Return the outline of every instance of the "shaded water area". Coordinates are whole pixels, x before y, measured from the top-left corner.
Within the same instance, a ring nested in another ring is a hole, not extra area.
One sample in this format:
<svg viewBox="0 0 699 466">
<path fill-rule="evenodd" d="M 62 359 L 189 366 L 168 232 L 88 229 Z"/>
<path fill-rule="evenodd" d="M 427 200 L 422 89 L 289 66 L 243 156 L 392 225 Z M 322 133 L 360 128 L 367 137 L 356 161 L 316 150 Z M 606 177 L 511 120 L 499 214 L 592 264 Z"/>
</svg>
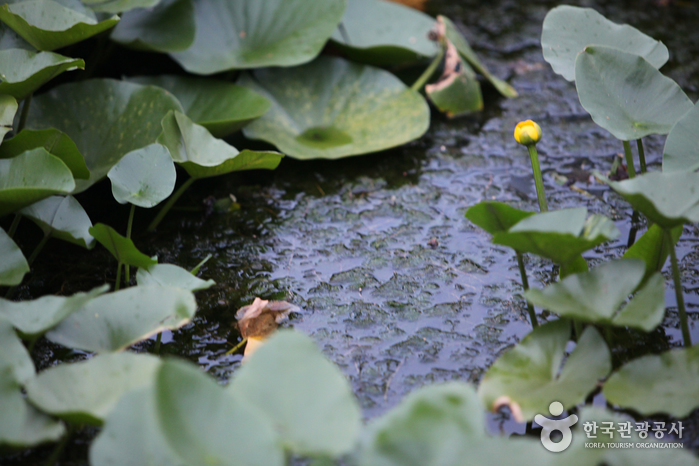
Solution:
<svg viewBox="0 0 699 466">
<path fill-rule="evenodd" d="M 506 101 L 487 88 L 483 113 L 453 121 L 433 112 L 430 129 L 422 139 L 395 150 L 332 162 L 284 160 L 277 170 L 198 181 L 154 234 L 135 237 L 140 249 L 164 262 L 191 268 L 209 253 L 214 257 L 203 267 L 200 276 L 214 279 L 218 285 L 197 295 L 199 310 L 194 322 L 178 332 L 165 334 L 162 351 L 195 361 L 224 383 L 240 364 L 241 356 L 223 354 L 241 339 L 234 327 L 236 310 L 258 297 L 291 301 L 302 309 L 286 324 L 313 337 L 326 355 L 346 372 L 368 419 L 385 412 L 410 392 L 426 384 L 450 380 L 477 382 L 493 361 L 530 331 L 514 253 L 509 248 L 491 245 L 489 236 L 464 219 L 466 208 L 484 199 L 501 200 L 521 209 L 538 210 L 527 150 L 515 143 L 511 132 L 518 121 L 530 118 L 540 123 L 545 135 L 538 146 L 551 210 L 580 205 L 614 219 L 622 234 L 617 240 L 584 254 L 593 266 L 595 260 L 619 257 L 625 250 L 632 212 L 624 201 L 598 184 L 586 184 L 589 170 L 607 171 L 622 148 L 620 142 L 594 124 L 578 102 L 574 85 L 553 73 L 542 57 L 539 41 L 542 19 L 555 2 L 463 1 L 432 0 L 428 13 L 447 15 L 466 28 L 466 37 L 495 74 L 508 80 L 520 92 L 520 98 Z M 663 71 L 677 81 L 695 102 L 699 94 L 699 7 L 686 2 L 635 2 L 578 2 L 583 6 L 593 6 L 613 21 L 629 23 L 666 43 L 672 57 Z M 17 293 L 23 299 L 46 293 L 68 293 L 114 279 L 115 265 L 106 251 L 98 249 L 89 253 L 58 243 L 37 260 L 37 272 Z M 669 309 L 663 325 L 650 334 L 617 330 L 614 367 L 636 357 L 682 344 L 672 283 L 668 280 L 666 299 Z M 693 340 L 699 342 L 699 229 L 695 225 L 685 228 L 678 250 Z M 549 262 L 529 256 L 527 262 L 531 286 L 541 287 L 554 280 L 558 273 Z M 40 368 L 85 355 L 42 343 L 35 348 Z M 98 211 L 98 204 L 84 196 L 80 198 L 95 223 L 107 219 L 115 227 L 125 221 L 127 210 L 118 207 L 117 216 Z M 523 433 L 525 428 L 503 413 L 490 415 L 491 432 Z M 684 421 L 686 446 L 699 451 L 699 413 L 695 412 Z M 242 209 L 223 214 L 201 207 L 233 193 Z M 664 138 L 648 138 L 646 152 L 650 168 L 658 171 Z M 144 229 L 151 213 L 138 212 L 135 230 Z M 85 432 L 66 456 L 79 458 Z M 34 240 L 30 225 L 24 224 L 24 248 Z M 154 341 L 141 343 L 136 349 L 148 352 Z M 567 180 L 591 196 L 560 183 Z M 96 188 L 109 197 L 108 185 Z M 600 394 L 593 401 L 604 404 Z"/>
</svg>

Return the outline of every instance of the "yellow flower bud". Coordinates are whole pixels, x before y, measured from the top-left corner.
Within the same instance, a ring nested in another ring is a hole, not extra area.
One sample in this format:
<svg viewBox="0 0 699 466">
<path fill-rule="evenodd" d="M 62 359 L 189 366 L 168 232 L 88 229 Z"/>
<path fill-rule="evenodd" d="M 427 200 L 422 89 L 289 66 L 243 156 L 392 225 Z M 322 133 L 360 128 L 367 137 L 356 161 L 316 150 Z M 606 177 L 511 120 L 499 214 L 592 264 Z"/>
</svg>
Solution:
<svg viewBox="0 0 699 466">
<path fill-rule="evenodd" d="M 527 146 L 538 143 L 541 138 L 543 132 L 538 124 L 531 120 L 526 120 L 517 124 L 514 133 L 514 137 L 517 142 L 523 145 Z"/>
</svg>

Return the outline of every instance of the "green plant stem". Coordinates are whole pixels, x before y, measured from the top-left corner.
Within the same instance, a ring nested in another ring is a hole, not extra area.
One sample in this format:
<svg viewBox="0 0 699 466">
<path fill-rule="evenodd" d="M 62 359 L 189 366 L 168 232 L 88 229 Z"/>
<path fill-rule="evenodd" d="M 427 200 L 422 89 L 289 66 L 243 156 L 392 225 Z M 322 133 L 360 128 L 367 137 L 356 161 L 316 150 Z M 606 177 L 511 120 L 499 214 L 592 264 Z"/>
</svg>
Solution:
<svg viewBox="0 0 699 466">
<path fill-rule="evenodd" d="M 540 168 L 537 150 L 535 144 L 531 144 L 527 146 L 529 153 L 534 176 L 539 206 L 541 212 L 547 212 L 548 210 L 547 202 L 544 189 L 542 174 Z"/>
<path fill-rule="evenodd" d="M 645 156 L 642 140 L 641 138 L 640 138 L 636 140 L 637 144 L 637 147 L 639 155 L 641 173 L 646 173 L 647 171 Z"/>
<path fill-rule="evenodd" d="M 132 230 L 133 220 L 135 209 L 136 208 L 135 204 L 131 204 L 131 207 L 127 225 L 126 238 L 130 240 Z M 130 266 L 127 264 L 125 264 L 125 281 L 127 285 L 130 281 Z"/>
<path fill-rule="evenodd" d="M 243 338 L 241 342 L 240 342 L 230 350 L 225 353 L 225 355 L 229 355 L 234 353 L 237 351 L 247 343 L 247 338 Z"/>
<path fill-rule="evenodd" d="M 411 90 L 419 92 L 431 77 L 434 73 L 444 57 L 445 51 L 445 47 L 440 47 L 440 51 L 435 58 L 426 69 L 414 83 L 411 87 Z"/>
<path fill-rule="evenodd" d="M 528 280 L 522 254 L 517 251 L 516 255 L 523 287 L 526 292 L 529 288 Z M 538 327 L 538 322 L 536 317 L 535 310 L 533 305 L 527 302 L 527 307 L 533 329 L 534 328 Z"/>
<path fill-rule="evenodd" d="M 626 164 L 627 162 L 627 172 L 630 179 L 634 179 L 636 175 L 633 158 L 629 141 L 622 141 L 624 149 Z"/>
<path fill-rule="evenodd" d="M 27 261 L 30 266 L 31 266 L 33 262 L 36 258 L 47 242 L 51 236 L 51 232 L 47 233 L 46 233 L 42 239 L 37 245 L 31 254 Z"/>
<path fill-rule="evenodd" d="M 122 263 L 118 262 L 116 278 L 114 292 L 118 291 L 120 288 Z"/>
<path fill-rule="evenodd" d="M 73 435 L 74 429 L 71 425 L 69 427 L 65 434 L 61 439 L 49 457 L 44 464 L 46 466 L 53 466 L 60 458 L 68 442 Z"/>
<path fill-rule="evenodd" d="M 29 109 L 31 102 L 32 98 L 32 94 L 29 94 L 23 101 L 23 105 L 19 121 L 16 132 L 17 134 L 22 131 L 25 126 L 27 118 L 29 113 Z"/>
<path fill-rule="evenodd" d="M 12 239 L 16 231 L 21 220 L 22 216 L 20 213 L 16 213 L 12 223 L 8 231 L 8 234 Z"/>
<path fill-rule="evenodd" d="M 679 311 L 681 328 L 685 347 L 689 347 L 692 345 L 691 340 L 691 336 L 689 330 L 685 305 L 683 297 L 682 288 L 677 257 L 675 248 L 670 229 L 664 229 L 664 233 L 666 241 L 668 244 L 671 258 L 672 272 L 678 310 Z"/>
<path fill-rule="evenodd" d="M 147 231 L 153 231 L 158 225 L 166 214 L 184 192 L 196 179 L 194 178 L 190 178 L 184 182 L 173 195 L 169 198 L 167 202 L 159 212 L 149 226 L 148 225 Z"/>
<path fill-rule="evenodd" d="M 154 352 L 156 355 L 160 355 L 161 340 L 162 332 L 161 332 L 157 334 L 156 341 L 154 348 Z"/>
<path fill-rule="evenodd" d="M 573 325 L 576 337 L 576 341 L 580 342 L 579 341 L 582 335 L 583 331 L 583 326 L 581 322 L 577 319 L 573 319 Z"/>
</svg>

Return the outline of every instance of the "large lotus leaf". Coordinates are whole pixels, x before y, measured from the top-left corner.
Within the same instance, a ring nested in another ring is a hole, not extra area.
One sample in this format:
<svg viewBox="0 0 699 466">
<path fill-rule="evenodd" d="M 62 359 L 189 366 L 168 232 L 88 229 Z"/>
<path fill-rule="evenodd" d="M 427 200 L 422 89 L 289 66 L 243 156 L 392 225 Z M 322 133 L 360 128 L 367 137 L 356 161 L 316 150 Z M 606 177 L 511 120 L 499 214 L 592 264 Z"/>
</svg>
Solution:
<svg viewBox="0 0 699 466">
<path fill-rule="evenodd" d="M 425 93 L 433 104 L 450 118 L 456 117 L 484 109 L 480 85 L 473 70 L 463 59 L 459 54 L 453 44 L 448 43 L 443 74 L 437 82 L 425 86 Z"/>
<path fill-rule="evenodd" d="M 503 405 L 509 405 L 516 419 L 520 422 L 533 419 L 536 414 L 547 413 L 550 404 L 554 401 L 559 401 L 566 410 L 583 401 L 596 386 L 599 379 L 606 377 L 611 369 L 611 355 L 604 340 L 592 326 L 585 329 L 575 348 L 561 368 L 570 334 L 570 321 L 564 319 L 548 323 L 536 328 L 521 341 L 518 345 L 504 353 L 488 370 L 481 381 L 478 391 L 480 398 L 489 409 L 495 409 Z"/>
<path fill-rule="evenodd" d="M 403 144 L 419 137 L 428 129 L 430 117 L 429 106 L 418 93 L 408 88 L 393 75 L 380 69 L 348 62 L 340 58 L 322 56 L 310 64 L 290 69 L 263 69 L 242 77 L 240 83 L 262 94 L 272 101 L 272 109 L 243 129 L 245 137 L 264 140 L 274 144 L 284 153 L 299 159 L 326 158 L 332 159 L 378 151 Z"/>
<path fill-rule="evenodd" d="M 161 285 L 165 286 L 182 288 L 192 291 L 197 291 L 207 289 L 216 284 L 210 279 L 205 281 L 195 276 L 187 270 L 172 264 L 156 264 L 146 268 L 139 268 L 136 275 L 137 285 L 140 286 Z"/>
<path fill-rule="evenodd" d="M 185 115 L 176 111 L 168 113 L 163 119 L 162 124 L 163 132 L 157 141 L 169 149 L 172 159 L 183 167 L 191 177 L 196 179 L 220 175 L 237 171 L 256 169 L 273 169 L 277 167 L 284 155 L 277 152 L 244 150 L 240 152 L 234 147 L 219 139 L 215 138 L 202 126 L 195 124 Z"/>
<path fill-rule="evenodd" d="M 104 293 L 109 289 L 108 285 L 103 285 L 85 293 L 77 293 L 69 297 L 57 296 L 44 296 L 38 299 L 15 302 L 0 298 L 0 315 L 5 317 L 23 336 L 32 339 L 42 334 L 56 325 L 72 313 L 83 307 L 87 302 Z"/>
<path fill-rule="evenodd" d="M 184 459 L 186 464 L 244 465 L 272 466 L 285 464 L 283 452 L 275 427 L 254 407 L 228 394 L 210 377 L 194 365 L 169 359 L 163 364 L 157 375 L 156 390 L 156 403 L 160 427 L 170 447 Z M 314 404 L 303 406 L 308 412 L 320 409 Z M 313 387 L 304 384 L 305 389 Z"/>
<path fill-rule="evenodd" d="M 575 81 L 575 63 L 577 55 L 588 45 L 599 45 L 613 47 L 619 50 L 644 57 L 654 68 L 658 69 L 666 63 L 669 57 L 668 49 L 663 43 L 654 39 L 626 24 L 622 25 L 612 22 L 591 8 L 583 8 L 566 5 L 561 5 L 550 10 L 544 20 L 541 41 L 544 59 L 551 65 L 554 71 L 569 81 Z"/>
<path fill-rule="evenodd" d="M 131 239 L 124 237 L 119 234 L 111 227 L 101 223 L 99 223 L 89 229 L 89 233 L 113 255 L 119 263 L 129 266 L 146 267 L 156 264 L 157 260 L 151 258 L 138 250 Z"/>
<path fill-rule="evenodd" d="M 571 275 L 556 283 L 550 285 L 542 290 L 532 288 L 525 292 L 525 298 L 532 304 L 554 312 L 562 316 L 576 319 L 587 322 L 635 327 L 645 331 L 650 331 L 659 325 L 663 318 L 665 310 L 664 290 L 664 278 L 659 274 L 653 275 L 648 283 L 628 305 L 617 315 L 620 306 L 637 288 L 644 276 L 645 264 L 641 259 L 627 259 L 607 262 L 590 271 Z"/>
<path fill-rule="evenodd" d="M 428 35 L 435 24 L 435 19 L 415 9 L 393 2 L 381 0 L 347 0 L 347 7 L 339 26 L 332 35 L 333 42 L 350 60 L 380 66 L 385 66 L 413 62 L 436 55 L 439 46 L 429 39 Z"/>
<path fill-rule="evenodd" d="M 185 114 L 194 122 L 204 127 L 215 137 L 223 137 L 241 128 L 268 111 L 271 105 L 267 99 L 247 88 L 227 82 L 210 79 L 186 77 L 173 75 L 162 75 L 158 76 L 143 76 L 129 79 L 140 84 L 159 86 L 169 91 L 176 96 L 182 105 Z"/>
<path fill-rule="evenodd" d="M 623 255 L 623 259 L 641 259 L 646 263 L 644 277 L 640 285 L 642 286 L 649 278 L 657 272 L 661 271 L 665 263 L 670 252 L 670 246 L 667 241 L 662 228 L 654 223 Z M 676 226 L 671 232 L 673 244 L 676 244 L 682 232 L 682 226 Z"/>
<path fill-rule="evenodd" d="M 620 182 L 606 181 L 612 189 L 625 198 L 634 208 L 642 213 L 652 222 L 665 229 L 672 228 L 687 223 L 699 222 L 699 172 L 673 172 L 669 173 L 651 172 L 638 177 Z"/>
<path fill-rule="evenodd" d="M 122 204 L 130 203 L 145 208 L 153 207 L 168 197 L 174 189 L 176 180 L 176 170 L 168 149 L 160 144 L 152 144 L 129 152 L 115 165 L 111 168 L 107 175 L 112 183 L 112 192 L 115 199 Z"/>
<path fill-rule="evenodd" d="M 160 52 L 175 52 L 185 50 L 192 44 L 195 35 L 194 0 L 162 0 L 155 7 L 146 9 L 136 9 L 123 14 L 120 21 L 111 33 L 111 39 L 124 45 L 135 49 Z"/>
<path fill-rule="evenodd" d="M 100 21 L 85 9 L 78 10 L 67 7 L 53 0 L 28 0 L 4 5 L 0 8 L 0 19 L 38 50 L 51 51 L 83 40 L 113 27 L 120 19 L 116 16 Z"/>
<path fill-rule="evenodd" d="M 242 0 L 225 1 L 217 0 L 199 0 L 195 2 L 196 28 L 194 42 L 187 50 L 170 55 L 188 71 L 198 74 L 211 74 L 226 70 L 275 66 L 289 67 L 308 62 L 317 56 L 339 23 L 345 9 L 345 0 L 263 0 L 250 1 Z"/>
<path fill-rule="evenodd" d="M 465 215 L 469 220 L 492 235 L 502 232 L 505 232 L 521 220 L 534 214 L 534 212 L 529 212 L 520 210 L 503 203 L 495 201 L 484 201 L 469 208 Z"/>
<path fill-rule="evenodd" d="M 675 349 L 656 355 L 647 355 L 629 362 L 611 376 L 604 385 L 604 395 L 609 402 L 645 415 L 657 413 L 666 413 L 678 418 L 684 418 L 699 406 L 699 348 L 699 344 L 692 347 Z"/>
<path fill-rule="evenodd" d="M 91 249 L 95 245 L 95 241 L 90 232 L 92 224 L 87 214 L 77 200 L 71 196 L 52 196 L 22 209 L 20 213 L 35 222 L 45 233 L 57 238 Z"/>
<path fill-rule="evenodd" d="M 67 194 L 75 188 L 75 182 L 69 168 L 58 158 L 50 154 L 44 148 L 38 148 L 26 152 L 14 158 L 0 160 L 0 216 L 20 209 L 55 194 Z"/>
<path fill-rule="evenodd" d="M 0 314 L 0 373 L 2 376 L 0 379 L 0 386 L 13 386 L 18 387 L 25 384 L 35 377 L 35 370 L 33 362 L 29 354 L 19 338 L 17 336 L 11 322 Z"/>
<path fill-rule="evenodd" d="M 21 37 L 4 23 L 0 21 L 0 50 L 13 49 L 23 49 L 33 51 L 36 49 L 28 43 Z"/>
<path fill-rule="evenodd" d="M 17 102 L 11 95 L 0 95 L 0 142 L 7 133 L 13 129 L 13 120 L 18 108 Z"/>
<path fill-rule="evenodd" d="M 493 243 L 509 246 L 521 253 L 533 253 L 550 259 L 559 264 L 567 264 L 577 259 L 581 253 L 602 243 L 617 237 L 619 232 L 614 223 L 605 217 L 596 214 L 586 220 L 587 210 L 581 207 L 541 213 L 529 216 L 518 222 L 507 231 L 495 233 L 493 237 Z"/>
<path fill-rule="evenodd" d="M 0 158 L 12 158 L 28 150 L 43 147 L 46 151 L 62 160 L 71 171 L 75 179 L 89 179 L 90 173 L 83 158 L 74 142 L 65 134 L 55 129 L 51 129 L 36 131 L 24 129 L 18 134 L 10 139 L 4 140 L 0 146 Z"/>
<path fill-rule="evenodd" d="M 236 374 L 228 390 L 233 397 L 256 408 L 267 416 L 281 438 L 282 443 L 292 452 L 303 455 L 325 455 L 335 457 L 349 452 L 358 440 L 361 424 L 361 412 L 351 388 L 342 372 L 322 355 L 314 341 L 303 334 L 290 331 L 280 331 L 262 346 Z M 274 387 L 285 387 L 280 391 Z"/>
<path fill-rule="evenodd" d="M 26 127 L 32 129 L 55 128 L 65 133 L 75 142 L 91 173 L 89 180 L 78 180 L 75 192 L 81 192 L 103 178 L 114 165 L 127 153 L 155 142 L 162 130 L 160 122 L 168 110 L 180 110 L 181 106 L 174 96 L 161 88 L 108 79 L 94 79 L 59 86 L 33 99 Z"/>
<path fill-rule="evenodd" d="M 85 361 L 55 366 L 42 372 L 38 376 L 27 383 L 26 388 L 29 401 L 43 411 L 66 420 L 72 423 L 101 425 L 106 417 L 113 409 L 121 396 L 132 389 L 152 384 L 157 370 L 160 365 L 160 359 L 152 355 L 125 353 L 99 355 Z"/>
<path fill-rule="evenodd" d="M 103 295 L 92 300 L 79 310 L 71 314 L 45 335 L 47 339 L 65 346 L 96 352 L 113 352 L 118 351 L 158 333 L 165 329 L 177 329 L 190 321 L 196 310 L 196 303 L 194 297 L 190 291 L 179 288 L 160 286 L 138 286 Z"/>
<path fill-rule="evenodd" d="M 616 139 L 625 140 L 638 139 L 651 134 L 667 134 L 678 120 L 694 107 L 692 103 L 676 82 L 661 73 L 643 57 L 613 48 L 601 46 L 587 46 L 577 57 L 575 64 L 575 79 L 580 102 L 596 124 L 609 131 Z"/>
<path fill-rule="evenodd" d="M 156 6 L 161 0 L 82 0 L 82 3 L 86 5 L 94 11 L 114 14 L 117 13 L 127 12 L 133 9 L 140 8 L 148 8 Z"/>
<path fill-rule="evenodd" d="M 20 249 L 4 230 L 0 227 L 0 256 L 2 260 L 0 263 L 0 286 L 12 286 L 20 284 L 24 276 L 30 269 L 26 259 Z"/>
<path fill-rule="evenodd" d="M 663 172 L 680 171 L 695 171 L 699 166 L 699 101 L 694 107 L 675 123 L 667 137 L 663 151 Z"/>
<path fill-rule="evenodd" d="M 13 96 L 16 100 L 21 100 L 52 79 L 65 71 L 84 69 L 85 64 L 83 60 L 66 57 L 52 52 L 34 52 L 22 49 L 0 50 L 0 93 Z"/>
</svg>

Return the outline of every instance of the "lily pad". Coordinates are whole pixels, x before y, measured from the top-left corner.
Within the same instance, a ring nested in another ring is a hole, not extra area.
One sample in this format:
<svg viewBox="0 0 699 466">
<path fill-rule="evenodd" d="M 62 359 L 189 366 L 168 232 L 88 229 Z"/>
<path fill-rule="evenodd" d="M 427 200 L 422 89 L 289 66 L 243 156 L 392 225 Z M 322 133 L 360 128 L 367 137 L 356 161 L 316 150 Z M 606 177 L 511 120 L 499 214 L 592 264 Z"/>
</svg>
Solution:
<svg viewBox="0 0 699 466">
<path fill-rule="evenodd" d="M 146 268 L 139 268 L 136 275 L 137 284 L 140 286 L 161 285 L 165 286 L 182 288 L 192 291 L 197 291 L 207 289 L 216 284 L 213 280 L 203 280 L 195 276 L 187 270 L 172 264 L 156 264 Z"/>
<path fill-rule="evenodd" d="M 177 329 L 190 321 L 196 310 L 196 302 L 191 292 L 180 288 L 157 286 L 143 287 L 139 286 L 103 295 L 90 301 L 79 310 L 71 314 L 44 336 L 48 339 L 64 346 L 96 352 L 113 352 L 118 351 L 158 333 L 165 329 Z"/>
<path fill-rule="evenodd" d="M 549 405 L 554 401 L 560 402 L 566 410 L 583 401 L 590 392 L 597 386 L 598 380 L 607 376 L 611 369 L 611 355 L 604 340 L 592 326 L 585 329 L 575 348 L 561 368 L 570 334 L 570 321 L 564 319 L 551 322 L 536 328 L 521 341 L 518 345 L 504 353 L 488 370 L 481 381 L 478 391 L 480 398 L 489 409 L 495 410 L 504 405 L 509 405 L 514 417 L 520 422 L 533 419 L 536 414 L 548 412 Z"/>
<path fill-rule="evenodd" d="M 176 179 L 176 173 L 174 164 L 167 148 L 159 144 L 152 144 L 129 152 L 115 165 L 111 168 L 107 175 L 112 183 L 112 192 L 115 199 L 121 204 L 130 203 L 140 207 L 149 208 L 156 205 L 168 197 L 174 190 Z"/>
<path fill-rule="evenodd" d="M 29 354 L 19 338 L 17 336 L 10 321 L 3 316 L 0 316 L 0 349 L 0 373 L 4 374 L 0 382 L 0 386 L 5 388 L 12 386 L 18 388 L 26 383 L 35 377 L 35 370 L 33 362 Z"/>
<path fill-rule="evenodd" d="M 666 240 L 663 230 L 657 224 L 653 224 L 623 255 L 623 259 L 641 259 L 646 263 L 644 277 L 640 285 L 641 286 L 654 274 L 661 271 L 670 253 L 670 246 Z M 682 226 L 676 226 L 671 232 L 673 244 L 676 244 L 682 232 Z"/>
<path fill-rule="evenodd" d="M 75 182 L 69 168 L 58 158 L 50 154 L 44 148 L 37 148 L 23 153 L 17 157 L 0 160 L 0 216 L 13 212 L 55 194 L 67 194 L 75 188 Z"/>
<path fill-rule="evenodd" d="M 575 63 L 577 55 L 588 45 L 599 45 L 613 47 L 625 52 L 641 56 L 647 60 L 654 68 L 658 69 L 664 65 L 669 58 L 668 49 L 663 43 L 652 38 L 629 25 L 620 25 L 609 20 L 591 8 L 583 8 L 566 5 L 561 5 L 550 10 L 544 20 L 541 41 L 544 59 L 551 65 L 554 71 L 569 81 L 575 81 Z"/>
<path fill-rule="evenodd" d="M 20 284 L 24 276 L 30 269 L 26 259 L 17 245 L 1 227 L 0 229 L 0 257 L 4 258 L 0 264 L 0 286 L 12 286 Z"/>
<path fill-rule="evenodd" d="M 77 200 L 71 196 L 53 196 L 26 207 L 20 211 L 22 215 L 29 218 L 37 224 L 45 234 L 90 249 L 94 247 L 95 241 L 89 231 L 92 224 L 87 214 Z"/>
<path fill-rule="evenodd" d="M 656 355 L 647 355 L 629 362 L 611 376 L 604 385 L 604 395 L 609 402 L 645 415 L 657 413 L 666 413 L 678 418 L 684 418 L 699 406 L 699 386 L 696 382 L 699 378 L 699 345 L 687 348 L 675 349 Z"/>
<path fill-rule="evenodd" d="M 10 139 L 4 140 L 0 146 L 0 158 L 12 158 L 28 150 L 43 147 L 46 151 L 62 160 L 71 171 L 75 179 L 89 179 L 90 173 L 83 158 L 74 142 L 65 134 L 55 129 L 50 129 L 39 131 L 35 131 L 24 129 L 18 134 Z"/>
<path fill-rule="evenodd" d="M 120 21 L 111 33 L 111 39 L 123 45 L 134 49 L 159 52 L 175 52 L 184 50 L 191 46 L 194 40 L 195 32 L 194 4 L 192 0 L 161 0 L 155 7 L 146 9 L 135 9 L 123 14 Z"/>
<path fill-rule="evenodd" d="M 66 57 L 52 52 L 37 52 L 21 49 L 0 50 L 0 93 L 13 96 L 16 100 L 21 100 L 49 81 L 63 72 L 78 69 L 84 69 L 85 64 L 83 60 Z"/>
<path fill-rule="evenodd" d="M 343 373 L 322 355 L 313 340 L 303 334 L 290 331 L 279 331 L 254 353 L 246 364 L 237 371 L 228 391 L 230 395 L 247 405 L 254 407 L 267 417 L 271 425 L 274 425 L 285 447 L 295 454 L 318 456 L 338 456 L 349 452 L 358 440 L 361 424 L 361 412 L 353 393 Z"/>
<path fill-rule="evenodd" d="M 156 6 L 161 0 L 81 0 L 83 4 L 84 4 L 94 11 L 115 14 L 125 12 L 138 8 L 148 8 Z"/>
<path fill-rule="evenodd" d="M 97 20 L 94 14 L 90 14 L 85 10 L 79 11 L 65 6 L 53 0 L 27 0 L 10 4 L 6 4 L 0 7 L 0 19 L 38 50 L 49 51 L 64 47 L 81 41 L 113 27 L 120 19 L 116 16 L 101 21 Z"/>
<path fill-rule="evenodd" d="M 502 232 L 505 232 L 521 220 L 535 214 L 534 212 L 529 212 L 517 209 L 503 203 L 495 201 L 484 201 L 469 208 L 464 216 L 469 220 L 492 235 Z"/>
<path fill-rule="evenodd" d="M 0 50 L 13 49 L 22 49 L 26 50 L 35 51 L 35 48 L 21 37 L 4 23 L 0 21 Z"/>
<path fill-rule="evenodd" d="M 146 267 L 157 264 L 157 260 L 151 258 L 138 250 L 131 239 L 124 237 L 119 234 L 111 227 L 101 223 L 99 223 L 89 229 L 89 233 L 113 255 L 119 263 L 129 266 Z"/>
<path fill-rule="evenodd" d="M 273 169 L 277 167 L 284 155 L 277 152 L 244 150 L 240 152 L 234 147 L 219 139 L 215 138 L 202 126 L 195 124 L 185 115 L 176 111 L 168 113 L 162 121 L 163 132 L 158 141 L 169 149 L 173 160 L 184 168 L 191 177 L 196 179 L 220 175 L 237 171 L 256 169 Z"/>
<path fill-rule="evenodd" d="M 453 44 L 448 42 L 447 47 L 444 71 L 439 80 L 435 83 L 425 86 L 425 91 L 427 95 L 437 108 L 451 118 L 482 110 L 483 103 L 480 85 L 476 78 L 475 72 L 471 68 L 460 56 Z"/>
<path fill-rule="evenodd" d="M 321 2 L 314 0 L 258 0 L 254 2 L 222 2 L 215 0 L 200 0 L 195 2 L 196 33 L 193 43 L 187 50 L 171 54 L 172 58 L 190 72 L 198 74 L 211 74 L 226 70 L 275 66 L 289 67 L 308 62 L 317 56 L 339 23 L 345 10 L 345 0 L 328 0 Z"/>
<path fill-rule="evenodd" d="M 592 323 L 634 327 L 649 332 L 661 323 L 665 312 L 665 296 L 664 277 L 658 273 L 652 275 L 645 287 L 639 291 L 635 298 L 618 313 L 619 308 L 636 289 L 644 277 L 645 265 L 643 261 L 636 259 L 628 259 L 607 262 L 590 271 L 568 276 L 559 282 L 550 285 L 542 290 L 532 288 L 525 292 L 525 298 L 532 304 L 554 312 L 562 316 Z"/>
<path fill-rule="evenodd" d="M 240 129 L 252 121 L 258 118 L 268 111 L 271 105 L 267 99 L 245 87 L 227 82 L 210 79 L 195 78 L 172 75 L 161 75 L 159 76 L 143 76 L 128 79 L 141 84 L 158 86 L 167 90 L 177 97 L 182 105 L 185 114 L 195 123 L 205 127 L 213 136 L 222 138 Z"/>
<path fill-rule="evenodd" d="M 668 134 L 663 151 L 663 172 L 682 171 L 695 171 L 699 166 L 699 102 L 693 108 L 677 121 Z"/>
<path fill-rule="evenodd" d="M 7 133 L 13 129 L 13 120 L 18 108 L 18 105 L 15 99 L 9 95 L 0 95 L 0 142 Z"/>
<path fill-rule="evenodd" d="M 240 83 L 260 93 L 272 101 L 272 109 L 243 129 L 245 136 L 254 139 L 261 139 L 276 145 L 283 153 L 299 159 L 325 158 L 332 159 L 378 151 L 403 144 L 419 137 L 428 129 L 430 117 L 428 105 L 418 93 L 409 89 L 393 75 L 380 69 L 348 62 L 340 58 L 321 56 L 310 64 L 290 69 L 263 69 L 242 77 Z"/>
<path fill-rule="evenodd" d="M 33 99 L 26 127 L 30 129 L 42 129 L 55 128 L 65 133 L 75 142 L 91 173 L 89 180 L 78 180 L 75 192 L 81 192 L 106 176 L 109 170 L 127 153 L 155 142 L 162 130 L 160 122 L 169 110 L 181 110 L 181 106 L 174 96 L 163 89 L 110 79 L 94 79 L 59 86 Z"/>
<path fill-rule="evenodd" d="M 332 35 L 332 41 L 350 60 L 377 66 L 388 66 L 413 62 L 436 55 L 439 46 L 429 39 L 428 35 L 435 24 L 435 19 L 415 9 L 393 2 L 381 0 L 348 0 L 346 9 L 339 26 Z"/>
<path fill-rule="evenodd" d="M 676 82 L 660 73 L 655 67 L 642 57 L 613 48 L 601 46 L 588 46 L 578 54 L 575 64 L 575 80 L 580 102 L 596 123 L 618 139 L 626 141 L 640 138 L 652 134 L 667 134 L 678 120 L 693 108 L 693 104 Z"/>
<path fill-rule="evenodd" d="M 69 315 L 81 308 L 88 302 L 109 290 L 108 285 L 103 285 L 85 293 L 77 293 L 69 297 L 57 296 L 44 296 L 38 299 L 15 302 L 0 298 L 0 315 L 9 320 L 16 329 L 26 338 L 33 339 L 42 334 L 56 325 Z"/>
</svg>

